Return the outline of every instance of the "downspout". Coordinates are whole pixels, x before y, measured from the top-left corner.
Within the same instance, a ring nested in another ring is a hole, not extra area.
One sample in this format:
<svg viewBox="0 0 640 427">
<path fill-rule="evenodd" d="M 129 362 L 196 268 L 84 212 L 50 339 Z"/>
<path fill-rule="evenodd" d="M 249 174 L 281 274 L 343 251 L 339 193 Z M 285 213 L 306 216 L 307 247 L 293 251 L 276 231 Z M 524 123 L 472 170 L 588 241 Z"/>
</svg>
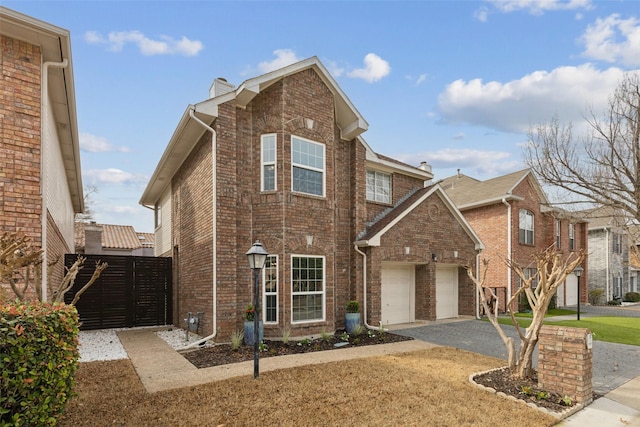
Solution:
<svg viewBox="0 0 640 427">
<path fill-rule="evenodd" d="M 217 187 L 216 180 L 217 176 L 216 169 L 217 158 L 216 154 L 217 148 L 217 134 L 214 129 L 195 116 L 195 107 L 191 106 L 189 113 L 191 118 L 202 126 L 212 134 L 212 179 L 213 183 L 212 188 L 212 241 L 212 259 L 213 263 L 212 274 L 212 293 L 213 297 L 212 306 L 212 311 L 213 333 L 210 335 L 188 345 L 183 349 L 188 349 L 197 347 L 209 340 L 215 338 L 217 331 L 217 245 L 217 211 L 216 207 L 217 201 Z"/>
<path fill-rule="evenodd" d="M 605 268 L 606 276 L 605 274 L 606 281 L 605 279 L 606 287 L 606 300 L 607 302 L 611 300 L 610 295 L 609 289 L 610 283 L 610 240 L 609 229 L 605 227 L 605 240 L 606 244 L 605 261 Z"/>
<path fill-rule="evenodd" d="M 383 329 L 382 324 L 378 327 L 372 326 L 367 323 L 367 272 L 366 274 L 367 268 L 367 261 L 366 263 L 367 258 L 366 253 L 362 252 L 358 247 L 357 244 L 354 244 L 354 248 L 356 252 L 363 256 L 363 304 L 364 310 L 363 317 L 364 315 L 363 322 L 366 328 L 377 330 Z"/>
<path fill-rule="evenodd" d="M 48 81 L 48 73 L 49 67 L 64 68 L 68 67 L 68 59 L 64 58 L 62 62 L 57 62 L 47 61 L 43 63 L 42 75 L 41 92 L 42 113 L 41 116 L 41 152 L 40 182 L 46 182 L 42 179 L 45 171 L 45 154 L 46 152 L 44 144 L 48 128 L 49 106 Z M 43 260 L 41 270 L 41 298 L 43 302 L 48 300 L 47 290 L 48 265 L 47 258 L 47 214 L 48 210 L 46 200 L 46 195 L 43 186 L 40 184 L 40 193 L 42 205 L 41 214 L 41 244 Z"/>
<path fill-rule="evenodd" d="M 480 311 L 480 300 L 479 293 L 480 291 L 474 283 L 475 295 L 475 315 L 477 320 L 481 320 Z M 476 256 L 476 273 L 475 271 L 476 278 L 480 278 L 480 253 L 477 253 Z"/>
<path fill-rule="evenodd" d="M 508 250 L 507 259 L 510 264 L 512 260 L 512 209 L 511 205 L 507 202 L 505 198 L 502 198 L 502 203 L 507 206 L 508 218 L 508 225 L 507 230 L 508 240 L 507 238 L 508 246 Z M 512 273 L 510 270 L 507 279 L 507 303 L 511 300 L 512 290 Z M 505 303 L 505 308 L 510 310 L 510 307 L 506 307 Z"/>
</svg>

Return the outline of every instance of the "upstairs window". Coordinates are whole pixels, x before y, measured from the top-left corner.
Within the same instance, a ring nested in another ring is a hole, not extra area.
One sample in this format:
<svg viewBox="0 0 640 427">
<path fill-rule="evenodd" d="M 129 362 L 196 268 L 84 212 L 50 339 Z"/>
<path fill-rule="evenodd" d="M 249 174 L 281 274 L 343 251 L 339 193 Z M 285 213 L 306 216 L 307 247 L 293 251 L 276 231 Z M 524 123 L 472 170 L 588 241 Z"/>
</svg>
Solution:
<svg viewBox="0 0 640 427">
<path fill-rule="evenodd" d="M 614 253 L 619 254 L 623 253 L 622 252 L 622 234 L 615 233 L 613 234 L 614 246 Z"/>
<path fill-rule="evenodd" d="M 261 136 L 261 191 L 276 191 L 276 157 L 276 134 L 267 134 Z"/>
<path fill-rule="evenodd" d="M 532 212 L 527 210 L 520 210 L 519 217 L 519 242 L 523 244 L 534 245 L 534 216 Z"/>
<path fill-rule="evenodd" d="M 570 223 L 569 226 L 569 249 L 571 250 L 575 250 L 575 225 L 572 223 Z"/>
<path fill-rule="evenodd" d="M 325 172 L 325 145 L 317 143 L 294 136 L 292 136 L 292 188 L 294 192 L 304 193 L 319 196 L 324 196 Z"/>
<path fill-rule="evenodd" d="M 372 171 L 368 170 L 366 178 L 366 196 L 367 200 L 390 204 L 391 202 L 391 176 L 388 174 L 376 171 Z"/>
<path fill-rule="evenodd" d="M 561 249 L 561 220 L 557 219 L 556 220 L 556 247 L 557 249 Z"/>
</svg>

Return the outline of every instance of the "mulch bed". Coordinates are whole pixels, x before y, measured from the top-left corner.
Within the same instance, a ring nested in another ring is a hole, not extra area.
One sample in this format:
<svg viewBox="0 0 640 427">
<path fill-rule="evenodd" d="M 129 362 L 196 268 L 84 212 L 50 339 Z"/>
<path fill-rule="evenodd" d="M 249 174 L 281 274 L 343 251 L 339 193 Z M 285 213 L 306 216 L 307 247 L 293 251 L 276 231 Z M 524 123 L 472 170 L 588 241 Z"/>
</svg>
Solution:
<svg viewBox="0 0 640 427">
<path fill-rule="evenodd" d="M 505 368 L 491 371 L 474 376 L 473 379 L 476 383 L 522 400 L 528 403 L 532 403 L 539 407 L 545 408 L 550 411 L 561 412 L 575 405 L 577 403 L 573 401 L 563 402 L 564 396 L 557 393 L 542 389 L 538 387 L 538 380 L 537 373 L 530 379 L 511 378 L 509 368 Z"/>
<path fill-rule="evenodd" d="M 292 340 L 287 342 L 264 340 L 264 345 L 258 357 L 262 358 L 292 354 L 297 354 L 321 351 L 338 351 L 343 348 L 358 347 L 369 345 L 384 344 L 413 340 L 413 338 L 386 332 L 382 333 L 378 331 L 370 330 L 357 335 L 344 335 L 342 330 L 326 337 L 299 341 Z M 254 346 L 242 345 L 234 350 L 231 344 L 216 344 L 215 346 L 202 348 L 182 355 L 197 368 L 203 368 L 252 360 L 254 356 Z"/>
</svg>

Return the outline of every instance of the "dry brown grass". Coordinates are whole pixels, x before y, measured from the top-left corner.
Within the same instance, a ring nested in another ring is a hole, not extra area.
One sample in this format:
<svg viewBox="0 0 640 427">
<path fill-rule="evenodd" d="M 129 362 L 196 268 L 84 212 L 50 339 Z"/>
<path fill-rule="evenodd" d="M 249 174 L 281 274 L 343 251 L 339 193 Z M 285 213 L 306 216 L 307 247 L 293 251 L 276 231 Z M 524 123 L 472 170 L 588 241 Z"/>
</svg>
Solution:
<svg viewBox="0 0 640 427">
<path fill-rule="evenodd" d="M 376 357 L 261 373 L 258 381 L 249 375 L 199 386 L 150 394 L 145 392 L 129 360 L 82 363 L 76 377 L 79 396 L 69 403 L 65 417 L 60 420 L 62 426 L 97 426 L 116 425 L 139 426 L 234 426 L 257 425 L 292 426 L 331 426 L 354 425 L 381 426 L 491 426 L 526 425 L 532 427 L 553 425 L 558 420 L 520 403 L 508 400 L 479 389 L 468 382 L 468 376 L 472 373 L 504 365 L 504 361 L 452 348 L 439 347 L 432 349 L 399 355 Z"/>
</svg>

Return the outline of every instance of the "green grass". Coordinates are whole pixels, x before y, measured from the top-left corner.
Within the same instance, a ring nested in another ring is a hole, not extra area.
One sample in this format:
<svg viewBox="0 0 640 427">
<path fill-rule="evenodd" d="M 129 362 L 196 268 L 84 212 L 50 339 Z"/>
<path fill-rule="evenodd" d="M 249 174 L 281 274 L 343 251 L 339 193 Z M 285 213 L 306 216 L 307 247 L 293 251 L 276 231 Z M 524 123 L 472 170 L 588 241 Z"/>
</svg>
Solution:
<svg viewBox="0 0 640 427">
<path fill-rule="evenodd" d="M 580 320 L 544 321 L 548 325 L 555 325 L 584 328 L 588 328 L 592 332 L 594 340 L 623 344 L 640 346 L 640 318 L 612 317 L 588 317 Z M 519 325 L 524 328 L 530 326 L 531 320 L 527 318 L 516 318 Z M 500 317 L 499 324 L 512 325 L 510 318 L 506 318 Z"/>
<path fill-rule="evenodd" d="M 567 315 L 571 315 L 576 314 L 576 310 L 560 309 L 549 309 L 545 317 L 549 317 Z M 518 312 L 520 313 L 515 313 L 515 316 L 518 317 L 528 318 L 532 318 L 532 313 L 522 312 Z"/>
</svg>

